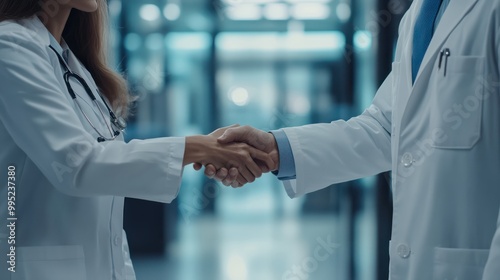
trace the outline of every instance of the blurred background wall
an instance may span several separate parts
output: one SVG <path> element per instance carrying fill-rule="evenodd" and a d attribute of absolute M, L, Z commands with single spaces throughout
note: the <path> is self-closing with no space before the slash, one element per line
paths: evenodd
<path fill-rule="evenodd" d="M 133 93 L 138 97 L 127 133 L 128 140 L 168 136 L 180 136 L 209 133 L 216 128 L 236 123 L 254 126 L 263 130 L 350 118 L 362 112 L 370 103 L 378 87 L 389 73 L 400 19 L 409 6 L 409 0 L 108 0 L 112 24 L 111 36 L 113 64 L 128 77 Z M 188 167 L 184 173 L 184 179 L 180 194 L 174 203 L 167 205 L 127 199 L 125 213 L 125 225 L 138 280 L 266 280 L 293 279 L 386 280 L 388 271 L 388 241 L 390 237 L 392 209 L 388 174 L 333 186 L 298 199 L 289 199 L 279 181 L 270 174 L 242 189 L 232 190 L 210 180 Z"/>

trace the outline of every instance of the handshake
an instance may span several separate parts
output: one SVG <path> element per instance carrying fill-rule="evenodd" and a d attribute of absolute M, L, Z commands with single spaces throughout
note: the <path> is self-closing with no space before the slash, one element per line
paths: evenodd
<path fill-rule="evenodd" d="M 219 129 L 208 135 L 198 136 L 191 136 L 186 138 L 186 146 L 184 160 L 184 165 L 186 165 L 194 163 L 195 170 L 199 170 L 205 165 L 205 175 L 210 178 L 214 178 L 220 181 L 227 186 L 231 186 L 235 188 L 244 186 L 245 184 L 253 182 L 265 173 L 277 170 L 279 166 L 279 158 L 277 146 L 274 136 L 270 133 L 264 132 L 248 126 L 233 125 L 232 126 Z"/>

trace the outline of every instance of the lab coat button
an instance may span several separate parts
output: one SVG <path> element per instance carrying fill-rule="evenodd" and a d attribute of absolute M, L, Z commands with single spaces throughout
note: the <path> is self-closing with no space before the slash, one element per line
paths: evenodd
<path fill-rule="evenodd" d="M 409 247 L 408 246 L 404 244 L 400 244 L 399 246 L 398 244 L 397 251 L 398 255 L 402 258 L 405 259 L 409 257 L 411 252 Z"/>
<path fill-rule="evenodd" d="M 414 161 L 412 154 L 408 153 L 406 153 L 402 156 L 401 163 L 402 163 L 404 167 L 411 167 L 413 165 Z"/>
<path fill-rule="evenodd" d="M 115 236 L 114 239 L 114 244 L 115 246 L 119 246 L 121 244 L 120 240 L 121 241 L 119 236 Z"/>

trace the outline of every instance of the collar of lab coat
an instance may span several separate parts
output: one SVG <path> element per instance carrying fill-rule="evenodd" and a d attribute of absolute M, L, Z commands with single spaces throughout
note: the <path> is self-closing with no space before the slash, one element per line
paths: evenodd
<path fill-rule="evenodd" d="M 425 89 L 432 73 L 433 64 L 443 47 L 449 47 L 452 51 L 454 46 L 444 46 L 450 35 L 464 18 L 475 6 L 478 0 L 451 0 L 434 34 L 427 51 L 423 59 L 420 69 L 413 86 L 411 84 L 411 55 L 405 56 L 406 64 L 405 71 L 408 91 L 402 91 L 407 93 L 402 95 L 403 112 L 407 112 L 407 107 L 411 104 L 413 100 L 420 100 L 421 94 L 425 94 Z M 414 26 L 424 0 L 419 1 L 414 1 L 410 15 L 410 29 L 405 43 L 407 47 L 407 53 L 413 53 L 412 42 L 414 35 Z M 412 116 L 405 113 L 402 117 L 402 123 Z"/>
<path fill-rule="evenodd" d="M 88 82 L 90 86 L 94 88 L 98 88 L 90 73 L 85 68 L 78 59 L 72 52 L 64 41 L 61 46 L 55 39 L 39 18 L 35 14 L 35 16 L 18 21 L 21 25 L 27 28 L 31 38 L 38 41 L 39 43 L 47 48 L 47 53 L 50 55 L 51 52 L 48 48 L 51 45 L 61 54 L 67 59 L 67 62 L 71 70 L 76 73 L 82 77 Z M 58 64 L 58 61 L 55 57 L 53 63 Z M 67 55 L 63 55 L 65 51 Z"/>
<path fill-rule="evenodd" d="M 49 31 L 50 42 L 50 46 L 51 46 L 62 56 L 67 63 L 68 61 L 68 57 L 69 49 L 67 45 L 64 40 L 63 38 L 62 40 L 62 44 L 59 43 Z"/>
<path fill-rule="evenodd" d="M 30 18 L 25 20 L 21 24 L 38 34 L 44 46 L 50 46 L 54 47 L 57 52 L 62 55 L 66 60 L 66 55 L 63 54 L 69 52 L 69 48 L 63 38 L 61 44 L 59 43 L 36 15 Z"/>
<path fill-rule="evenodd" d="M 36 15 L 29 18 L 25 19 L 19 21 L 20 24 L 24 26 L 28 29 L 34 32 L 32 33 L 37 36 L 40 41 L 41 44 L 45 46 L 49 46 L 51 44 L 50 33 L 48 30 L 38 17 Z"/>

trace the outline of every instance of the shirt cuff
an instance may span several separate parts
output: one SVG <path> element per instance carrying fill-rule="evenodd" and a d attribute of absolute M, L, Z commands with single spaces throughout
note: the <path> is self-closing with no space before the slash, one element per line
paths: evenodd
<path fill-rule="evenodd" d="M 278 171 L 272 173 L 277 176 L 279 180 L 296 180 L 296 170 L 294 158 L 292 149 L 288 138 L 286 134 L 283 130 L 276 130 L 269 132 L 274 135 L 277 144 L 280 161 L 280 165 Z"/>

